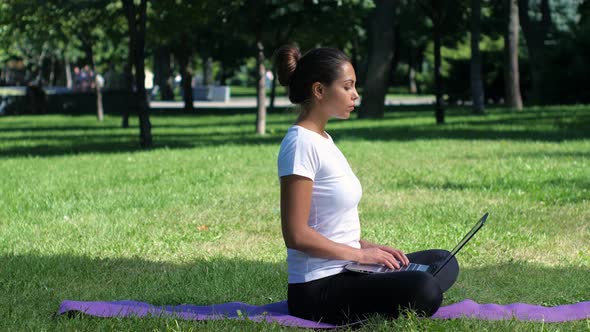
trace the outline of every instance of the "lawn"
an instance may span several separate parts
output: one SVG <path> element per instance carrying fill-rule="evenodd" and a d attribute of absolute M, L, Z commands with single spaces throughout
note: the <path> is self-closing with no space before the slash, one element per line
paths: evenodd
<path fill-rule="evenodd" d="M 278 325 L 232 321 L 193 322 L 159 318 L 143 319 L 106 319 L 86 317 L 51 317 L 62 300 L 135 300 L 159 304 L 209 304 L 234 301 L 262 304 L 286 299 L 286 252 L 281 238 L 276 161 L 280 140 L 297 115 L 290 113 L 268 115 L 268 134 L 263 137 L 254 135 L 255 114 L 192 116 L 160 113 L 151 117 L 156 148 L 146 151 L 137 149 L 137 119 L 133 118 L 129 129 L 119 128 L 120 119 L 107 115 L 102 124 L 92 116 L 28 116 L 0 117 L 0 330 L 280 330 Z M 517 301 L 556 306 L 590 299 L 590 106 L 557 106 L 514 112 L 492 108 L 486 116 L 475 116 L 462 109 L 448 109 L 446 126 L 435 126 L 433 112 L 409 109 L 388 112 L 383 120 L 332 121 L 327 128 L 362 182 L 364 195 L 359 207 L 364 238 L 410 251 L 431 248 L 451 248 L 485 211 L 491 213 L 487 224 L 460 254 L 461 273 L 455 286 L 445 294 L 445 305 L 469 298 L 479 302 L 510 303 Z M 449 321 L 409 318 L 395 321 L 375 318 L 360 330 L 537 330 L 590 330 L 590 320 L 558 324 L 548 324 L 511 321 L 491 322 L 464 319 Z"/>

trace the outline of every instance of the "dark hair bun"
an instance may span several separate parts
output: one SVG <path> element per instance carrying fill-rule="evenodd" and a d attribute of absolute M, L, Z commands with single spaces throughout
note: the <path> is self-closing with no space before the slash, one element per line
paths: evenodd
<path fill-rule="evenodd" d="M 278 49 L 275 54 L 275 59 L 277 67 L 277 72 L 279 83 L 283 86 L 289 86 L 292 76 L 296 69 L 298 60 L 302 57 L 301 53 L 298 47 L 293 45 L 285 45 Z"/>
<path fill-rule="evenodd" d="M 302 55 L 298 47 L 294 45 L 285 45 L 278 49 L 274 55 L 278 79 L 281 85 L 287 87 L 288 96 L 290 101 L 294 104 L 300 104 L 305 108 L 312 100 L 312 86 L 316 81 L 329 86 L 342 74 L 343 65 L 350 62 L 349 58 L 340 50 L 335 48 L 325 47 L 316 48 L 309 51 Z"/>

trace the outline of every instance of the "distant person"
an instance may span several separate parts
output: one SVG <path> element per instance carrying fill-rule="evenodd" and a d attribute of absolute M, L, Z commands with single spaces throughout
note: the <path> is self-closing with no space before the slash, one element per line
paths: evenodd
<path fill-rule="evenodd" d="M 40 86 L 39 81 L 35 82 L 31 82 L 27 85 L 25 95 L 26 105 L 25 103 L 26 113 L 29 114 L 45 114 L 47 111 L 47 96 L 41 85 Z"/>
<path fill-rule="evenodd" d="M 105 90 L 108 91 L 113 90 L 117 90 L 117 88 L 119 77 L 118 79 L 119 74 L 116 72 L 115 67 L 111 62 L 108 67 L 106 72 L 104 74 L 104 83 L 103 85 Z"/>
<path fill-rule="evenodd" d="M 265 74 L 265 86 L 266 88 L 270 88 L 274 79 L 274 75 L 272 71 L 268 70 L 267 70 Z"/>
<path fill-rule="evenodd" d="M 100 89 L 104 87 L 105 80 L 103 76 L 101 74 L 97 73 L 95 75 L 95 86 Z"/>
<path fill-rule="evenodd" d="M 90 90 L 89 77 L 89 72 L 84 68 L 80 70 L 79 69 L 79 74 L 77 75 L 79 83 L 79 90 L 82 92 L 86 92 Z"/>
<path fill-rule="evenodd" d="M 95 74 L 90 68 L 88 65 L 85 65 L 82 70 L 81 73 L 81 90 L 85 92 L 89 92 L 93 90 L 95 87 Z"/>
<path fill-rule="evenodd" d="M 287 87 L 290 101 L 301 106 L 301 112 L 294 125 L 289 128 L 281 144 L 278 159 L 278 174 L 280 181 L 281 220 L 283 236 L 287 249 L 288 277 L 288 307 L 291 314 L 306 319 L 331 323 L 348 323 L 363 319 L 367 315 L 376 313 L 396 318 L 402 310 L 413 309 L 421 316 L 431 316 L 439 309 L 444 293 L 456 280 L 458 273 L 458 263 L 454 258 L 435 277 L 427 272 L 413 271 L 376 274 L 365 274 L 346 270 L 344 266 L 351 262 L 378 264 L 394 269 L 412 262 L 430 265 L 444 260 L 450 252 L 443 250 L 428 250 L 405 254 L 400 250 L 361 239 L 361 229 L 357 207 L 362 195 L 361 185 L 347 161 L 325 129 L 329 118 L 348 119 L 359 96 L 355 87 L 356 75 L 348 57 L 342 51 L 332 48 L 316 48 L 302 55 L 296 46 L 284 46 L 276 52 L 277 71 L 280 84 Z"/>
<path fill-rule="evenodd" d="M 73 80 L 74 78 L 73 86 L 73 90 L 76 91 L 81 91 L 82 89 L 82 83 L 83 77 L 82 79 L 82 74 L 79 67 L 77 66 L 75 66 L 73 70 L 74 71 L 74 75 Z"/>

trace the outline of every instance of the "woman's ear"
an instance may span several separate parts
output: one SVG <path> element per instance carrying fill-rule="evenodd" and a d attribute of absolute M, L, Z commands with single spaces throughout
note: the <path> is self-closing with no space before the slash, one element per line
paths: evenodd
<path fill-rule="evenodd" d="M 314 82 L 312 85 L 312 92 L 316 99 L 321 100 L 323 96 L 324 90 L 324 89 L 323 85 L 319 82 Z"/>

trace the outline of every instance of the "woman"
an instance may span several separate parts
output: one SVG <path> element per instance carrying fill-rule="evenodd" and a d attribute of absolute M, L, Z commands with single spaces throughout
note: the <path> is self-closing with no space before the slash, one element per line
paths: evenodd
<path fill-rule="evenodd" d="M 390 268 L 398 268 L 411 262 L 433 264 L 447 256 L 448 251 L 434 250 L 418 252 L 406 255 L 400 250 L 362 240 L 357 206 L 362 194 L 362 188 L 344 156 L 335 145 L 325 128 L 329 118 L 348 119 L 359 96 L 355 87 L 356 79 L 355 72 L 348 58 L 341 51 L 331 48 L 316 48 L 302 56 L 297 47 L 288 45 L 277 50 L 275 57 L 280 85 L 287 86 L 290 102 L 301 105 L 301 113 L 295 125 L 291 126 L 281 144 L 278 160 L 278 171 L 280 179 L 282 232 L 287 249 L 288 275 L 288 302 L 290 313 L 301 318 L 332 323 L 346 323 L 364 319 L 368 314 L 377 313 L 396 318 L 402 310 L 412 309 L 424 316 L 432 315 L 442 303 L 442 292 L 450 287 L 457 277 L 458 267 L 456 260 L 450 262 L 436 278 L 425 272 L 401 272 L 378 274 L 364 274 L 347 271 L 343 267 L 350 262 L 385 265 Z"/>

